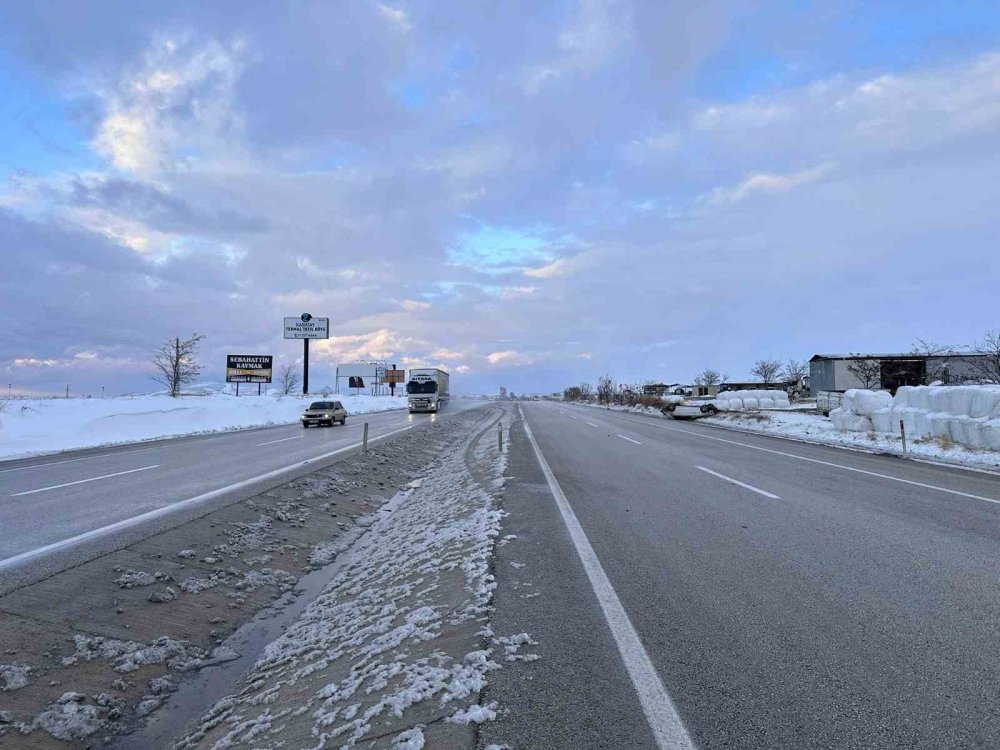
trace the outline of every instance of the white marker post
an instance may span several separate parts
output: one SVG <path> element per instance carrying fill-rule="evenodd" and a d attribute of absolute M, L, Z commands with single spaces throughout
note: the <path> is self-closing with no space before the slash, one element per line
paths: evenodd
<path fill-rule="evenodd" d="M 368 442 L 369 424 L 365 421 L 363 428 L 363 453 L 367 453 L 368 446 Z"/>
<path fill-rule="evenodd" d="M 904 421 L 901 419 L 899 423 L 902 441 L 902 453 L 905 458 L 907 455 L 907 449 L 905 427 Z"/>

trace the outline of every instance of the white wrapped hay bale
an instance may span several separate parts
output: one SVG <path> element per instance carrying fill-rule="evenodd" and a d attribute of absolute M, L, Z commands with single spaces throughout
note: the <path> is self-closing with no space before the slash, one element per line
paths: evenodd
<path fill-rule="evenodd" d="M 766 397 L 762 397 L 757 400 L 761 409 L 773 409 L 775 406 L 775 400 L 772 398 Z"/>
<path fill-rule="evenodd" d="M 930 412 L 927 416 L 930 434 L 933 437 L 950 440 L 954 440 L 951 430 L 951 422 L 952 418 L 950 414 L 943 412 Z"/>
<path fill-rule="evenodd" d="M 889 406 L 881 409 L 876 410 L 870 417 L 873 423 L 875 431 L 881 433 L 890 433 L 893 431 L 892 426 L 892 410 Z"/>
<path fill-rule="evenodd" d="M 831 411 L 829 415 L 832 423 L 839 429 L 854 432 L 869 432 L 873 430 L 873 425 L 872 421 L 869 417 L 856 414 L 841 407 Z"/>
<path fill-rule="evenodd" d="M 1000 418 L 990 418 L 983 424 L 982 431 L 983 439 L 987 448 L 1000 452 Z"/>
<path fill-rule="evenodd" d="M 759 408 L 759 400 L 755 397 L 748 397 L 742 399 L 744 409 L 754 409 Z"/>

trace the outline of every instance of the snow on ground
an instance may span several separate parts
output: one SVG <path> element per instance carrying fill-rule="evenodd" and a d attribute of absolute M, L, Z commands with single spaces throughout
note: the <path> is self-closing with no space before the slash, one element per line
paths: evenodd
<path fill-rule="evenodd" d="M 764 411 L 748 413 L 719 415 L 702 419 L 707 424 L 717 424 L 742 430 L 876 452 L 902 455 L 902 442 L 899 436 L 869 432 L 848 432 L 838 429 L 831 420 L 821 415 L 791 411 Z M 1000 453 L 994 451 L 969 449 L 950 442 L 932 438 L 907 441 L 908 452 L 913 457 L 994 470 L 1000 467 Z"/>
<path fill-rule="evenodd" d="M 175 399 L 163 394 L 99 398 L 40 399 L 16 399 L 0 403 L 0 459 L 201 433 L 230 430 L 296 422 L 302 411 L 310 402 L 326 398 L 321 395 L 301 396 L 255 395 L 241 397 L 206 389 L 196 389 L 202 395 L 186 395 Z M 327 398 L 341 401 L 350 415 L 406 408 L 406 396 L 334 395 Z"/>
<path fill-rule="evenodd" d="M 506 452 L 498 456 L 491 424 L 470 449 L 468 439 L 457 441 L 426 472 L 379 511 L 366 533 L 355 543 L 342 569 L 283 635 L 268 645 L 236 693 L 220 700 L 205 716 L 199 728 L 174 746 L 180 748 L 277 747 L 290 738 L 310 737 L 310 748 L 350 747 L 380 734 L 392 733 L 395 748 L 422 748 L 428 719 L 466 725 L 495 719 L 498 706 L 478 704 L 478 694 L 487 682 L 487 674 L 515 661 L 520 647 L 538 645 L 526 634 L 497 638 L 487 623 L 495 581 L 489 567 L 502 516 L 494 494 L 502 487 Z"/>

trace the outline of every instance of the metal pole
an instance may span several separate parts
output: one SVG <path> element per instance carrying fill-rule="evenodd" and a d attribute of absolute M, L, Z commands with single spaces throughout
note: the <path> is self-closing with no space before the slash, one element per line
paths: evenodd
<path fill-rule="evenodd" d="M 309 339 L 303 339 L 304 348 L 303 367 L 303 395 L 307 395 L 309 387 L 308 381 L 309 371 Z"/>
<path fill-rule="evenodd" d="M 363 453 L 367 453 L 368 447 L 368 442 L 369 424 L 365 421 L 363 428 Z"/>
<path fill-rule="evenodd" d="M 236 395 L 238 398 L 239 394 L 239 388 L 240 384 L 238 380 L 236 383 Z"/>
<path fill-rule="evenodd" d="M 498 422 L 498 452 L 503 453 L 503 435 L 502 422 Z"/>
<path fill-rule="evenodd" d="M 261 383 L 258 383 L 258 396 L 261 396 Z"/>
<path fill-rule="evenodd" d="M 902 441 L 902 452 L 905 457 L 907 454 L 907 449 L 905 427 L 904 422 L 905 421 L 901 420 L 899 421 Z"/>

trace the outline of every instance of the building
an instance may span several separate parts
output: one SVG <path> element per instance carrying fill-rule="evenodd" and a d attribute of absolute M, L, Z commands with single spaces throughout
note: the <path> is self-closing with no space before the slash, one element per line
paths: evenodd
<path fill-rule="evenodd" d="M 694 384 L 691 388 L 691 395 L 697 397 L 715 397 L 719 392 L 720 386 L 718 385 Z"/>
<path fill-rule="evenodd" d="M 665 395 L 668 391 L 670 386 L 663 383 L 656 383 L 652 384 L 646 384 L 642 386 L 642 392 L 644 396 L 660 396 Z"/>
<path fill-rule="evenodd" d="M 883 389 L 893 391 L 903 385 L 919 385 L 940 381 L 945 384 L 956 384 L 975 379 L 975 373 L 971 362 L 986 355 L 955 353 L 943 353 L 931 356 L 916 354 L 853 354 L 816 354 L 810 360 L 810 394 L 815 397 L 820 391 L 835 391 L 842 392 L 852 388 Z"/>

